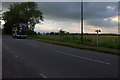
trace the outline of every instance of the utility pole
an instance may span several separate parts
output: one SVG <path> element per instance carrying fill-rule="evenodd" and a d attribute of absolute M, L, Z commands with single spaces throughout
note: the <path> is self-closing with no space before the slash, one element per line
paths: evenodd
<path fill-rule="evenodd" d="M 83 0 L 81 0 L 81 42 L 83 42 Z"/>

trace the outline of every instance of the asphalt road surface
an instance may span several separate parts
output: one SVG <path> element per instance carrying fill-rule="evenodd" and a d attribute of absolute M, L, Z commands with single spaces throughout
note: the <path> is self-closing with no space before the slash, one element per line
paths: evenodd
<path fill-rule="evenodd" d="M 107 54 L 93 51 L 82 50 L 63 46 L 55 45 L 36 41 L 28 39 L 16 39 L 11 37 L 13 36 L 4 35 L 2 38 L 2 47 L 3 65 L 3 78 L 31 78 L 29 77 L 36 78 L 78 78 L 118 78 L 118 57 L 114 55 Z"/>

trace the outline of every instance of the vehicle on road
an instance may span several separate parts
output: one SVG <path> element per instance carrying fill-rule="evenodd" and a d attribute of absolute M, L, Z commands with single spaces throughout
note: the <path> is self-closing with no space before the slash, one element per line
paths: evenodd
<path fill-rule="evenodd" d="M 23 23 L 15 23 L 14 25 L 13 23 L 12 32 L 12 36 L 15 38 L 26 38 L 27 36 L 27 24 Z"/>

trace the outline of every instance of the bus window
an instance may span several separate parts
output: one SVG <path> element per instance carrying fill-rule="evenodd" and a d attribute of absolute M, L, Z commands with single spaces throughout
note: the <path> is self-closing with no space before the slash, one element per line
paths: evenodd
<path fill-rule="evenodd" d="M 17 23 L 17 27 L 20 27 L 19 23 L 18 25 Z"/>
<path fill-rule="evenodd" d="M 21 26 L 24 27 L 24 25 Z"/>

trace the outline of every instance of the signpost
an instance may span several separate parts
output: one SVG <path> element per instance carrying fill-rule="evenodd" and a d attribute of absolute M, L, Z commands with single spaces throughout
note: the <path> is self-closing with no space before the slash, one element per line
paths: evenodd
<path fill-rule="evenodd" d="M 100 31 L 101 33 L 101 30 L 97 30 L 94 32 L 97 32 L 97 46 L 99 43 L 99 36 L 98 35 Z"/>

